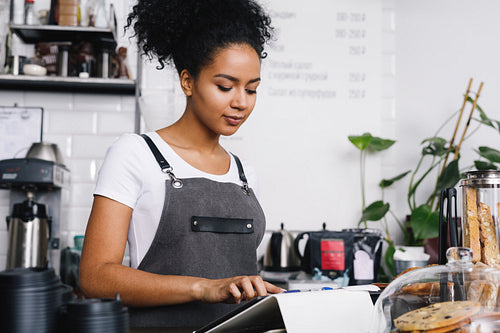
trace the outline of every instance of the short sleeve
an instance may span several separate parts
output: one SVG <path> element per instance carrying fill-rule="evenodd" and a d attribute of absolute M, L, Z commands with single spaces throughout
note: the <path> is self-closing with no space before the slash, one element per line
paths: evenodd
<path fill-rule="evenodd" d="M 141 170 L 141 166 L 145 160 L 143 157 L 144 145 L 139 141 L 140 137 L 134 134 L 124 134 L 111 146 L 108 149 L 103 163 L 99 171 L 94 194 L 104 196 L 119 202 L 132 208 L 134 208 L 141 191 L 142 186 L 142 182 L 140 178 Z"/>

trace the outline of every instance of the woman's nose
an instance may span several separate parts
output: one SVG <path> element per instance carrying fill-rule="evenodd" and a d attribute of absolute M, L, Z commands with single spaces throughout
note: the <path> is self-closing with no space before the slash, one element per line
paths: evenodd
<path fill-rule="evenodd" d="M 236 89 L 232 97 L 231 103 L 231 107 L 242 110 L 248 107 L 248 97 L 246 93 L 245 89 Z"/>

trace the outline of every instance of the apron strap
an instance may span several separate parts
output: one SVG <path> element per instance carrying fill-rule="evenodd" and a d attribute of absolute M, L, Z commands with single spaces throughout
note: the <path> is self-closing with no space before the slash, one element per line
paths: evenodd
<path fill-rule="evenodd" d="M 145 134 L 141 134 L 141 137 L 145 140 L 153 154 L 159 165 L 162 170 L 162 171 L 166 169 L 172 169 L 170 165 L 163 156 L 154 143 L 150 137 Z"/>
<path fill-rule="evenodd" d="M 161 171 L 168 174 L 171 180 L 172 187 L 177 188 L 182 188 L 183 184 L 182 180 L 177 178 L 173 173 L 173 169 L 158 149 L 150 137 L 145 134 L 141 134 L 141 137 L 145 140 L 153 154 L 159 165 L 161 169 Z"/>
<path fill-rule="evenodd" d="M 150 137 L 145 134 L 141 134 L 141 136 L 146 142 L 154 156 L 160 167 L 162 171 L 168 174 L 172 180 L 172 187 L 179 188 L 183 186 L 182 180 L 176 178 L 173 173 L 173 169 L 168 162 L 163 156 L 154 143 Z M 239 158 L 231 152 L 231 154 L 235 159 L 238 170 L 239 177 L 243 184 L 243 190 L 248 194 L 250 193 L 247 179 L 244 172 L 242 164 Z"/>
<path fill-rule="evenodd" d="M 237 165 L 239 176 L 239 177 L 243 184 L 243 190 L 248 194 L 250 194 L 248 183 L 247 179 L 244 172 L 242 164 L 240 160 L 237 156 L 232 153 L 231 154 L 235 160 Z"/>

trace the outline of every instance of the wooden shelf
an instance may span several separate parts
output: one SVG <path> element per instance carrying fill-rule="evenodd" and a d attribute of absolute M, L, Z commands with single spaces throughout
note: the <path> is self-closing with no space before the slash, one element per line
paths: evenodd
<path fill-rule="evenodd" d="M 25 90 L 58 91 L 85 93 L 101 93 L 108 94 L 112 93 L 134 95 L 136 84 L 134 80 L 126 79 L 91 78 L 85 79 L 74 77 L 42 76 L 18 75 L 4 74 L 6 75 L 0 75 L 0 89 Z"/>

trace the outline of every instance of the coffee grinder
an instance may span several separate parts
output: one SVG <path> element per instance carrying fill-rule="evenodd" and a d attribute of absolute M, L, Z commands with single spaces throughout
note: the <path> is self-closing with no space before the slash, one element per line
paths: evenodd
<path fill-rule="evenodd" d="M 10 190 L 10 208 L 11 216 L 7 216 L 8 236 L 7 261 L 6 269 L 18 267 L 45 267 L 49 263 L 58 273 L 60 260 L 60 242 L 61 208 L 63 200 L 68 194 L 70 178 L 70 172 L 62 162 L 61 156 L 56 145 L 39 142 L 33 144 L 25 158 L 0 160 L 0 189 Z"/>

